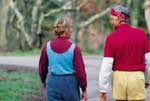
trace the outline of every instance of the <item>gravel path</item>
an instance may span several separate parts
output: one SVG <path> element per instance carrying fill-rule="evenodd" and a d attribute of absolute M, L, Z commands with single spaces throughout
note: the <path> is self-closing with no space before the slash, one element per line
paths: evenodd
<path fill-rule="evenodd" d="M 88 90 L 87 88 L 88 93 L 88 97 L 89 97 L 88 101 L 99 101 L 98 83 L 98 73 L 99 71 L 102 58 L 101 56 L 86 56 L 85 55 L 84 60 L 86 67 L 87 74 L 88 80 Z M 11 65 L 17 65 L 19 69 L 20 68 L 22 67 L 31 68 L 31 67 L 38 70 L 38 66 L 39 56 L 30 56 L 14 57 L 4 57 L 0 56 L 0 64 L 6 65 L 4 64 Z M 147 91 L 147 101 L 150 101 L 150 88 L 148 88 Z M 110 92 L 109 97 L 109 101 L 115 101 L 112 99 L 112 95 Z"/>

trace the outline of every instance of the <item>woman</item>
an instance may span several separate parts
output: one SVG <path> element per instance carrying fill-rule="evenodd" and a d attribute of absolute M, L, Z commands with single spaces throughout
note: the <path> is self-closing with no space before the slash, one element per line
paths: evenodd
<path fill-rule="evenodd" d="M 87 95 L 86 91 L 87 83 L 85 68 L 85 67 L 80 49 L 79 47 L 70 41 L 69 42 L 69 38 L 72 32 L 72 27 L 71 29 L 72 24 L 70 19 L 66 17 L 62 17 L 64 18 L 60 18 L 56 23 L 54 27 L 54 30 L 57 37 L 52 41 L 45 44 L 42 50 L 39 63 L 39 74 L 42 82 L 45 87 L 46 84 L 46 88 L 47 100 L 50 101 L 80 101 L 80 94 L 79 89 L 81 86 L 82 92 L 82 97 L 84 101 L 88 100 L 87 99 Z M 47 77 L 47 81 L 45 85 L 45 83 Z"/>

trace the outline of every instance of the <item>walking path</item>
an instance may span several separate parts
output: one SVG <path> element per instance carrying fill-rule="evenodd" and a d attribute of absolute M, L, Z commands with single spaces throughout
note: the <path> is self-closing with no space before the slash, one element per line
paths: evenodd
<path fill-rule="evenodd" d="M 86 56 L 85 55 L 84 60 L 86 66 L 86 70 L 88 79 L 88 90 L 87 88 L 88 94 L 88 99 L 89 97 L 88 101 L 99 101 L 98 83 L 98 75 L 99 71 L 102 58 L 101 56 Z M 38 66 L 39 56 L 29 56 L 13 57 L 6 57 L 0 56 L 0 64 L 15 65 L 20 66 L 21 69 L 21 66 L 28 67 L 26 68 L 31 68 L 31 67 L 39 69 L 38 68 Z M 146 94 L 147 92 L 147 100 L 145 101 L 150 101 L 150 88 L 148 88 Z M 112 99 L 112 95 L 111 93 L 107 96 L 109 96 L 109 100 L 107 101 L 115 101 Z"/>

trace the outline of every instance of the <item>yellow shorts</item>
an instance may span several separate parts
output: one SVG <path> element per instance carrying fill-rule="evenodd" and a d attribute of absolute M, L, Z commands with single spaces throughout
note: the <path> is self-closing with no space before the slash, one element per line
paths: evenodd
<path fill-rule="evenodd" d="M 128 72 L 117 71 L 113 72 L 113 98 L 117 100 L 142 100 L 146 98 L 145 85 L 145 77 L 143 72 Z"/>

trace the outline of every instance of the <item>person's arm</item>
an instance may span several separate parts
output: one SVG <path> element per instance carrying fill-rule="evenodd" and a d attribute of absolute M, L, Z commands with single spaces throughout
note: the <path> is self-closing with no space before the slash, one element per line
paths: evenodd
<path fill-rule="evenodd" d="M 150 82 L 150 52 L 149 52 L 145 54 L 145 62 L 146 66 L 145 75 L 145 84 L 146 88 L 149 86 Z"/>
<path fill-rule="evenodd" d="M 114 58 L 114 56 L 112 44 L 112 40 L 108 37 L 105 44 L 104 52 L 104 56 L 101 64 L 101 68 L 99 74 L 99 87 L 100 97 L 100 101 L 107 101 L 107 94 L 111 88 L 112 74 L 112 68 L 114 60 L 113 56 Z"/>
<path fill-rule="evenodd" d="M 99 91 L 103 93 L 108 93 L 111 87 L 112 73 L 112 67 L 114 59 L 110 57 L 104 57 L 102 61 L 101 68 L 99 74 Z"/>
<path fill-rule="evenodd" d="M 150 45 L 147 39 L 146 40 L 145 44 L 146 42 L 145 47 L 145 63 L 146 67 L 145 72 L 145 87 L 147 88 L 149 86 L 150 82 Z"/>
<path fill-rule="evenodd" d="M 99 87 L 100 97 L 100 101 L 107 101 L 107 94 L 111 88 L 112 74 L 112 67 L 114 59 L 110 57 L 104 57 L 102 61 L 101 68 L 99 74 Z"/>
<path fill-rule="evenodd" d="M 42 49 L 42 50 L 39 62 L 39 75 L 41 79 L 41 81 L 45 87 L 45 83 L 48 71 L 48 59 L 46 51 L 46 43 L 43 48 Z"/>
<path fill-rule="evenodd" d="M 84 100 L 85 101 L 86 101 L 87 97 L 86 89 L 87 87 L 87 79 L 86 74 L 85 67 L 83 59 L 80 48 L 77 46 L 76 45 L 74 52 L 74 62 L 73 60 L 76 75 L 78 82 L 82 90 L 82 96 Z"/>

